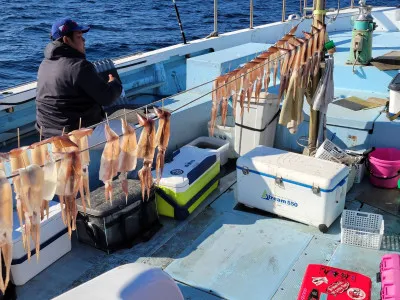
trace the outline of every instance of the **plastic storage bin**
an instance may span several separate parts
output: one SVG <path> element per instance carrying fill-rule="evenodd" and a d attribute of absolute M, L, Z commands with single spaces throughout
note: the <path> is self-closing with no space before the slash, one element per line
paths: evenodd
<path fill-rule="evenodd" d="M 384 221 L 382 215 L 363 212 L 348 210 L 344 210 L 341 219 L 341 243 L 367 248 L 376 249 L 380 249 L 383 236 L 384 232 Z"/>
<path fill-rule="evenodd" d="M 234 149 L 235 145 L 235 121 L 233 117 L 234 116 L 227 116 L 226 122 L 226 126 L 218 125 L 221 124 L 221 116 L 218 116 L 217 119 L 216 124 L 217 124 L 214 129 L 214 133 L 213 137 L 226 141 L 229 143 L 229 150 L 228 157 L 234 159 L 232 158 L 237 158 L 238 156 Z M 210 129 L 210 122 L 208 122 L 208 130 L 209 136 L 211 136 Z"/>
<path fill-rule="evenodd" d="M 45 217 L 41 222 L 40 249 L 40 259 L 37 261 L 35 246 L 31 238 L 31 257 L 29 262 L 23 246 L 20 226 L 17 213 L 14 211 L 13 252 L 11 268 L 11 279 L 15 285 L 19 286 L 24 284 L 49 266 L 71 250 L 71 241 L 68 235 L 68 232 L 62 220 L 61 213 L 60 204 L 54 201 L 50 201 L 49 218 Z"/>
<path fill-rule="evenodd" d="M 141 185 L 139 180 L 128 180 L 128 199 L 127 204 L 125 195 L 122 190 L 120 181 L 113 182 L 113 200 L 112 204 L 105 201 L 104 185 L 91 192 L 91 207 L 86 207 L 86 215 L 83 211 L 80 200 L 77 202 L 78 212 L 76 233 L 77 233 L 78 240 L 108 253 L 124 248 L 130 248 L 138 240 L 147 240 L 152 237 L 160 227 L 155 199 L 154 190 L 152 189 L 148 201 L 142 201 Z"/>
<path fill-rule="evenodd" d="M 211 150 L 211 152 L 215 152 L 217 155 L 221 165 L 223 165 L 227 163 L 229 155 L 229 142 L 217 138 L 211 137 L 199 137 L 188 144 L 187 146 L 192 146 L 203 149 Z"/>
<path fill-rule="evenodd" d="M 387 254 L 382 257 L 380 265 L 380 270 L 381 292 L 381 300 L 400 300 L 400 254 L 396 253 L 391 254 Z"/>
<path fill-rule="evenodd" d="M 263 146 L 259 146 L 237 159 L 237 201 L 248 206 L 264 210 L 287 218 L 318 227 L 324 233 L 334 221 L 342 212 L 344 208 L 348 171 L 348 167 L 334 162 L 326 161 L 303 155 Z"/>
<path fill-rule="evenodd" d="M 247 102 L 246 100 L 243 117 L 240 116 L 241 110 L 239 104 L 236 110 L 235 137 L 235 144 L 234 149 L 238 156 L 244 155 L 245 154 L 257 146 L 262 145 L 270 147 L 273 147 L 274 143 L 276 126 L 279 114 L 279 108 L 280 102 L 277 95 L 273 94 L 266 95 L 263 91 L 260 96 L 260 101 L 256 104 L 254 96 L 251 100 L 250 111 L 247 111 Z"/>
<path fill-rule="evenodd" d="M 400 270 L 398 269 L 391 269 L 389 270 L 383 271 L 381 274 L 381 300 L 400 300 Z"/>
<path fill-rule="evenodd" d="M 380 270 L 381 272 L 392 269 L 396 269 L 400 270 L 400 253 L 394 253 L 390 254 L 387 254 L 382 257 L 380 265 Z"/>
<path fill-rule="evenodd" d="M 220 168 L 220 164 L 218 156 L 215 151 L 189 146 L 185 146 L 174 152 L 174 159 L 169 163 L 165 164 L 162 178 L 156 190 L 156 197 L 158 212 L 159 214 L 181 220 L 187 218 L 207 197 L 210 193 L 218 187 Z M 155 177 L 155 172 L 152 176 Z"/>

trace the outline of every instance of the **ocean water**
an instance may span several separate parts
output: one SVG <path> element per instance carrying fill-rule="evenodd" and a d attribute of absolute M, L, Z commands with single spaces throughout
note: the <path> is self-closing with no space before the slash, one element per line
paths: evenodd
<path fill-rule="evenodd" d="M 90 25 L 91 29 L 86 36 L 87 59 L 92 61 L 104 58 L 114 58 L 135 53 L 157 49 L 182 42 L 181 36 L 172 0 L 137 0 L 133 1 L 123 0 L 116 1 L 96 0 L 71 0 L 67 1 L 55 0 L 51 1 L 45 0 L 24 1 L 20 0 L 0 0 L 0 90 L 27 82 L 36 80 L 37 69 L 43 57 L 43 49 L 50 40 L 50 33 L 52 22 L 67 15 L 79 23 Z M 179 10 L 185 34 L 188 41 L 203 38 L 213 31 L 213 0 L 176 0 Z M 227 0 L 219 0 L 218 32 L 222 33 L 249 27 L 249 1 Z M 282 1 L 254 0 L 254 26 L 281 20 Z M 287 13 L 298 13 L 300 8 L 300 2 L 296 0 L 287 0 Z M 395 6 L 400 4 L 400 0 L 376 0 L 367 2 L 372 5 L 378 5 Z M 327 7 L 337 7 L 337 0 L 327 0 Z M 349 6 L 349 0 L 341 0 L 341 7 Z"/>

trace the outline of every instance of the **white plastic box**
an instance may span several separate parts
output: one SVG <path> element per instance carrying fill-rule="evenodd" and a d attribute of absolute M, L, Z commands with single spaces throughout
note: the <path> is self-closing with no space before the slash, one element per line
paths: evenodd
<path fill-rule="evenodd" d="M 237 160 L 237 201 L 251 207 L 255 207 L 287 218 L 318 227 L 324 233 L 328 228 L 342 212 L 344 208 L 348 175 L 349 171 L 348 167 L 334 162 L 326 161 L 303 155 L 263 146 L 258 146 Z"/>
<path fill-rule="evenodd" d="M 277 95 L 273 94 L 268 94 L 267 97 L 263 91 L 260 96 L 260 100 L 258 104 L 255 101 L 254 96 L 251 100 L 250 107 L 250 111 L 247 111 L 247 100 L 244 109 L 243 117 L 240 116 L 241 112 L 240 105 L 237 105 L 236 116 L 234 147 L 235 151 L 238 156 L 244 155 L 258 145 L 273 147 L 274 143 L 275 133 L 278 117 L 278 113 L 280 102 Z"/>
<path fill-rule="evenodd" d="M 29 262 L 26 253 L 23 247 L 20 224 L 19 223 L 18 216 L 16 211 L 14 212 L 13 251 L 13 258 L 11 268 L 11 280 L 17 285 L 23 285 L 35 276 L 71 250 L 71 241 L 68 235 L 67 229 L 62 220 L 61 215 L 60 204 L 51 200 L 49 218 L 45 217 L 41 224 L 41 231 L 40 242 L 41 246 L 39 262 L 37 259 L 34 243 L 31 238 L 31 257 Z"/>
<path fill-rule="evenodd" d="M 213 137 L 226 141 L 229 143 L 229 147 L 228 158 L 232 158 L 233 159 L 238 157 L 237 153 L 236 153 L 234 148 L 235 146 L 235 121 L 233 117 L 234 116 L 227 116 L 226 122 L 226 126 L 220 125 L 221 123 L 221 116 L 217 117 L 216 125 L 214 129 L 214 132 Z M 208 122 L 208 130 L 209 136 L 211 136 L 210 127 L 210 122 Z"/>
<path fill-rule="evenodd" d="M 226 164 L 228 160 L 229 156 L 229 142 L 224 140 L 213 137 L 199 137 L 188 144 L 187 146 L 191 146 L 198 147 L 198 148 L 211 150 L 211 152 L 215 152 L 221 164 L 222 165 Z"/>

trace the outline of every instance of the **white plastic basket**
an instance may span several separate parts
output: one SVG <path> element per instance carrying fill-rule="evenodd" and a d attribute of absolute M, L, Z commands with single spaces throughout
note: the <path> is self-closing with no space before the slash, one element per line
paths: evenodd
<path fill-rule="evenodd" d="M 237 158 L 238 156 L 235 151 L 234 149 L 235 141 L 235 122 L 233 116 L 227 116 L 226 122 L 226 126 L 225 127 L 221 125 L 221 116 L 218 116 L 216 121 L 216 125 L 214 129 L 214 133 L 213 137 L 229 142 L 229 148 L 228 157 L 231 158 Z M 210 122 L 208 122 L 208 131 L 210 137 Z"/>
<path fill-rule="evenodd" d="M 344 151 L 332 142 L 330 140 L 326 139 L 317 150 L 315 156 L 316 158 L 337 162 L 342 163 L 348 161 L 350 156 Z"/>
<path fill-rule="evenodd" d="M 344 244 L 379 250 L 380 249 L 383 236 L 384 232 L 384 221 L 382 215 L 363 212 L 348 210 L 344 210 L 342 214 L 341 221 L 341 242 Z"/>

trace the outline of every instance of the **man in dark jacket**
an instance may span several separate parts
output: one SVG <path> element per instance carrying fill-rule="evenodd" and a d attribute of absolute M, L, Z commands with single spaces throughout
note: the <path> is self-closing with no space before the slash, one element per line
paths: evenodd
<path fill-rule="evenodd" d="M 89 27 L 80 26 L 70 19 L 62 19 L 53 24 L 51 33 L 53 41 L 48 44 L 44 52 L 45 59 L 41 63 L 38 73 L 36 102 L 37 118 L 36 129 L 42 128 L 42 134 L 44 138 L 61 135 L 63 130 L 69 132 L 79 128 L 80 117 L 82 127 L 87 127 L 102 121 L 105 116 L 102 106 L 108 106 L 121 96 L 122 85 L 110 73 L 108 82 L 104 81 L 98 74 L 92 64 L 86 60 L 85 51 L 85 41 L 83 34 L 89 31 Z"/>

